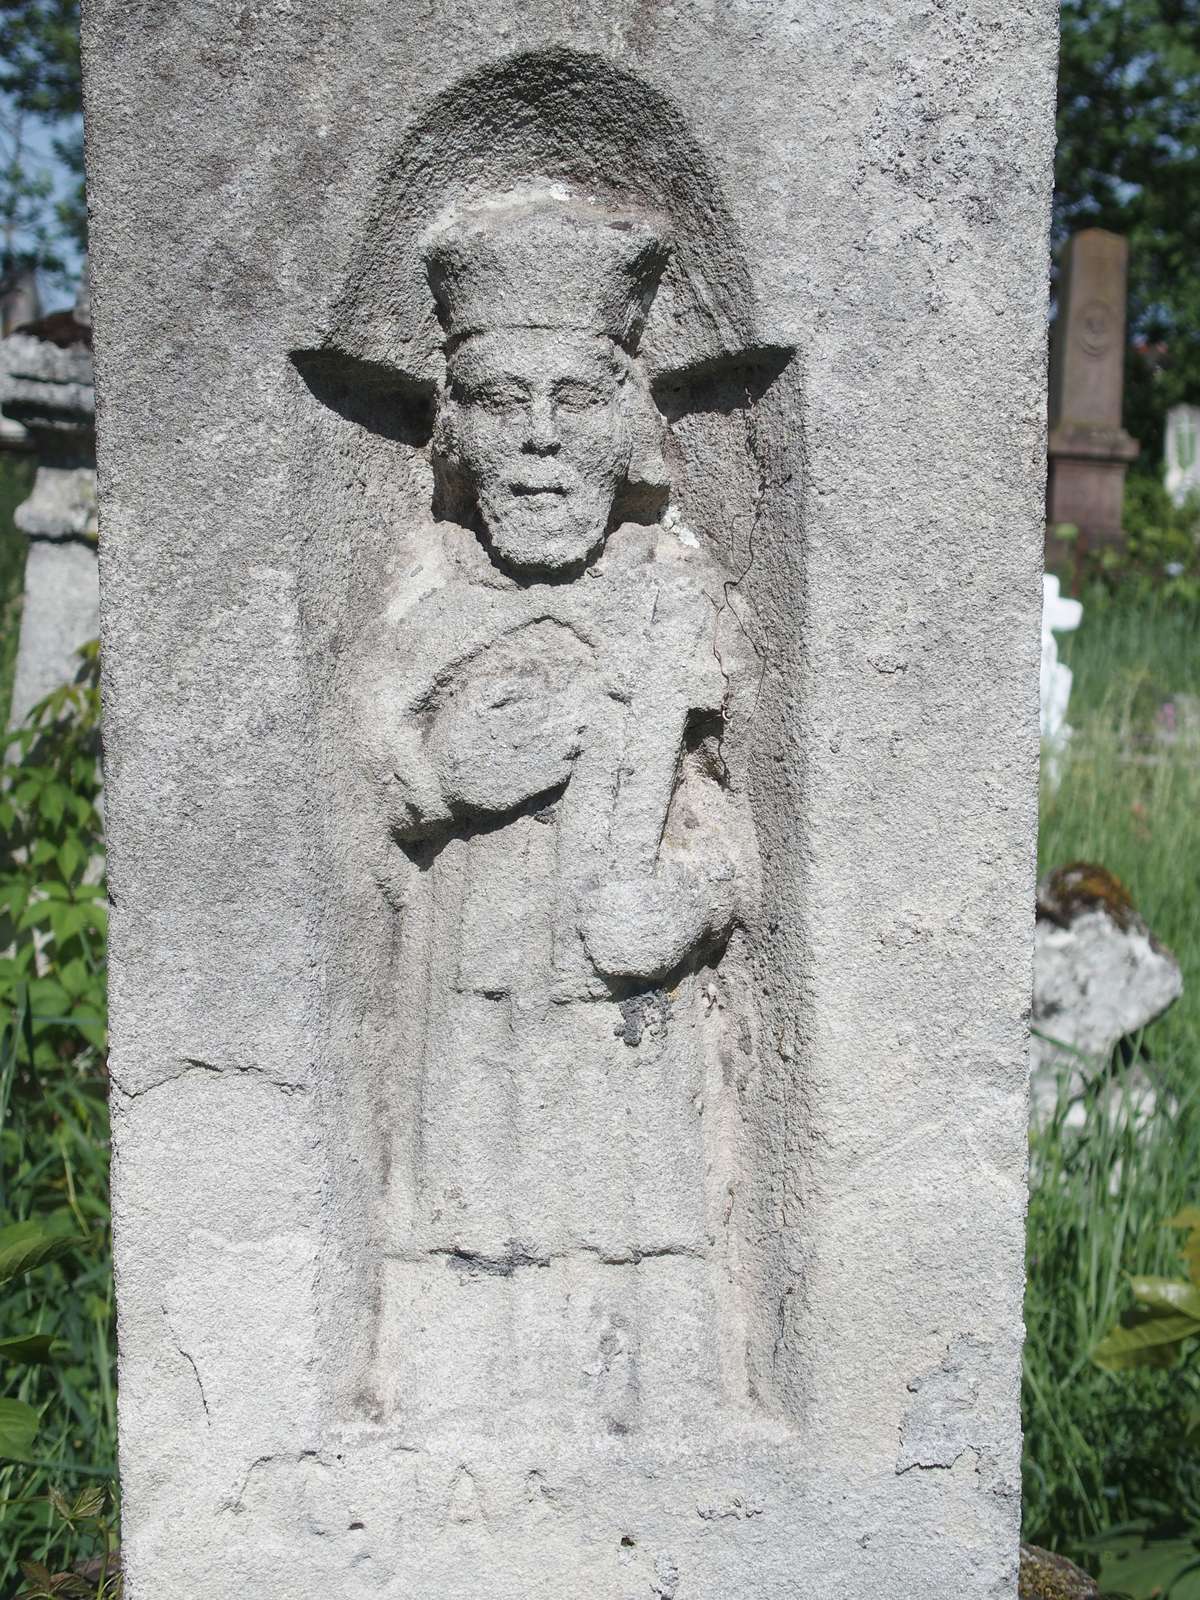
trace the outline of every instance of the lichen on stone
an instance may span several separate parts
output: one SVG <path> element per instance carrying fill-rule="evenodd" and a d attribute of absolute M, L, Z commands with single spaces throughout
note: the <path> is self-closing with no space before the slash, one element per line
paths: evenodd
<path fill-rule="evenodd" d="M 1099 1588 L 1089 1575 L 1064 1557 L 1032 1545 L 1022 1544 L 1020 1548 L 1020 1563 L 1018 1600 L 1102 1600 Z"/>
<path fill-rule="evenodd" d="M 1118 927 L 1125 931 L 1141 921 L 1128 888 L 1104 866 L 1083 861 L 1076 861 L 1049 871 L 1039 883 L 1037 890 L 1037 917 L 1067 929 L 1080 915 L 1093 910 L 1103 910 Z"/>

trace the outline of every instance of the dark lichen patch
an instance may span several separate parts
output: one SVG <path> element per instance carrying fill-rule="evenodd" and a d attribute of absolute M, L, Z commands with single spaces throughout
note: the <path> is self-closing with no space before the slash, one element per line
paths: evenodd
<path fill-rule="evenodd" d="M 1039 883 L 1037 891 L 1037 917 L 1067 929 L 1085 912 L 1097 910 L 1105 912 L 1118 927 L 1125 931 L 1142 923 L 1128 889 L 1115 875 L 1101 865 L 1079 861 L 1051 870 Z"/>
<path fill-rule="evenodd" d="M 1094 1580 L 1085 1572 L 1063 1557 L 1034 1546 L 1023 1544 L 1020 1549 L 1020 1566 L 1018 1600 L 1100 1600 L 1100 1592 Z"/>

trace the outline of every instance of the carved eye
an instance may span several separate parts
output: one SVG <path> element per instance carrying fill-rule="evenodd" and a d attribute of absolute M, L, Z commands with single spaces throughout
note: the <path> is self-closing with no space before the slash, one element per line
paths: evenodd
<path fill-rule="evenodd" d="M 468 389 L 462 396 L 462 402 L 496 414 L 509 414 L 528 404 L 528 397 L 524 390 L 515 385 L 496 382 L 490 382 Z"/>
<path fill-rule="evenodd" d="M 554 399 L 558 407 L 569 412 L 584 411 L 607 403 L 608 395 L 599 385 L 573 380 L 569 380 L 555 387 Z"/>

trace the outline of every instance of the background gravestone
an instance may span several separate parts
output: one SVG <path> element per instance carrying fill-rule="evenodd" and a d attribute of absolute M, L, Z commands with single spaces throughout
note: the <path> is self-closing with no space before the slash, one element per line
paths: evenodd
<path fill-rule="evenodd" d="M 91 326 L 85 290 L 73 310 L 56 312 L 29 324 L 0 341 L 0 406 L 6 419 L 19 428 L 37 463 L 32 493 L 14 512 L 15 527 L 29 538 L 19 642 L 15 665 L 10 721 L 15 727 L 35 704 L 61 684 L 73 681 L 81 665 L 76 651 L 99 633 L 99 602 L 96 545 L 95 405 L 92 375 Z"/>
<path fill-rule="evenodd" d="M 722 11 L 613 5 L 568 18 L 557 4 L 213 11 L 185 5 L 143 14 L 96 0 L 84 33 L 100 418 L 116 1252 L 120 1305 L 123 1539 L 130 1598 L 295 1594 L 473 1596 L 1013 1596 L 1016 1587 L 1027 1040 L 1037 763 L 1046 265 L 1056 33 L 1053 6 Z"/>
<path fill-rule="evenodd" d="M 1122 428 L 1128 246 L 1126 239 L 1100 229 L 1087 229 L 1072 237 L 1064 254 L 1051 355 L 1048 517 L 1052 549 L 1055 524 L 1071 524 L 1078 528 L 1085 547 L 1096 547 L 1120 541 L 1124 477 L 1128 462 L 1137 456 L 1139 445 Z"/>

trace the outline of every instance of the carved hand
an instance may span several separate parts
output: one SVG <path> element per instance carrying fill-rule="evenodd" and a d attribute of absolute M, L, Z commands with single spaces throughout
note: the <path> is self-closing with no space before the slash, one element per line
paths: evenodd
<path fill-rule="evenodd" d="M 472 812 L 498 815 L 564 783 L 579 752 L 586 723 L 577 695 L 571 687 L 550 687 L 535 674 L 514 671 L 500 675 L 483 677 L 461 684 L 454 696 L 437 714 L 429 740 L 430 754 L 446 800 L 455 813 Z"/>
<path fill-rule="evenodd" d="M 607 977 L 652 980 L 666 978 L 702 948 L 727 930 L 737 910 L 737 878 L 728 864 L 705 876 L 673 866 L 652 876 L 610 880 L 587 893 L 581 911 L 581 930 L 586 948 L 597 970 Z"/>

